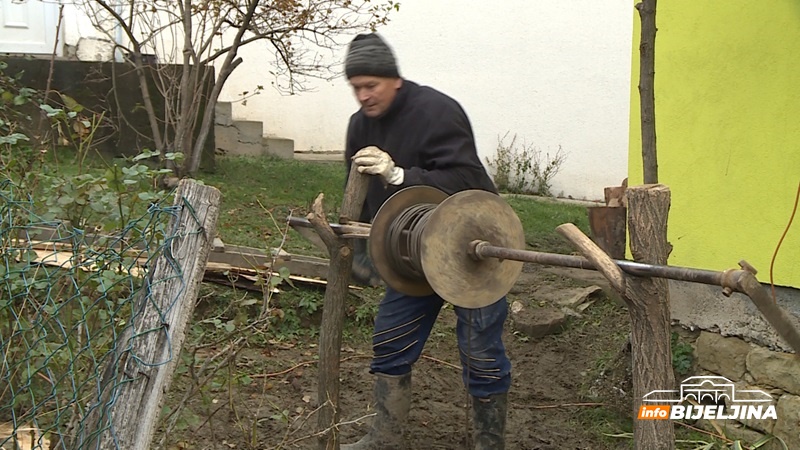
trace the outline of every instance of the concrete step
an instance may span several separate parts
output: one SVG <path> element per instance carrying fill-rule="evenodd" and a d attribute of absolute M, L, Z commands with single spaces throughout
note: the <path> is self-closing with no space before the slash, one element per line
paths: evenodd
<path fill-rule="evenodd" d="M 322 162 L 344 162 L 344 152 L 340 151 L 323 152 L 294 151 L 294 159 L 303 161 Z"/>

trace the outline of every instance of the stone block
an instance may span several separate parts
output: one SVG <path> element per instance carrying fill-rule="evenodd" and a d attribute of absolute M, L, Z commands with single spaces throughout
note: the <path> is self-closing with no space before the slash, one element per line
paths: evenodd
<path fill-rule="evenodd" d="M 325 162 L 334 162 L 339 163 L 344 162 L 344 152 L 317 152 L 299 151 L 294 152 L 294 159 L 302 161 Z"/>
<path fill-rule="evenodd" d="M 275 137 L 263 137 L 262 142 L 265 154 L 279 157 L 285 159 L 294 159 L 294 141 L 291 139 Z"/>
<path fill-rule="evenodd" d="M 746 418 L 742 419 L 737 419 L 735 420 L 748 427 L 766 434 L 771 434 L 777 421 L 773 419 L 750 419 Z M 748 383 L 742 382 L 736 382 L 734 384 L 736 392 L 739 392 L 749 390 L 760 390 L 769 393 L 769 390 L 758 386 L 754 386 Z M 760 403 L 763 405 L 768 405 L 768 403 Z M 777 398 L 777 396 L 773 394 L 773 398 Z"/>
<path fill-rule="evenodd" d="M 249 156 L 258 157 L 263 156 L 263 147 L 259 144 L 242 142 L 238 142 L 235 148 L 230 150 L 229 155 Z"/>
<path fill-rule="evenodd" d="M 751 345 L 740 339 L 733 337 L 724 337 L 718 334 L 705 331 L 701 333 L 696 342 L 696 348 L 695 352 L 697 357 L 698 363 L 702 368 L 721 375 L 732 380 L 737 381 L 742 379 L 746 370 L 746 362 L 747 356 L 751 349 Z"/>
<path fill-rule="evenodd" d="M 233 126 L 232 109 L 232 104 L 229 102 L 220 102 L 218 101 L 215 106 L 215 124 L 225 126 Z"/>
<path fill-rule="evenodd" d="M 782 439 L 789 449 L 800 449 L 800 396 L 791 395 L 787 394 L 782 396 L 779 400 L 776 408 L 777 422 L 773 430 L 773 434 Z"/>
<path fill-rule="evenodd" d="M 114 57 L 114 43 L 108 40 L 95 38 L 81 37 L 77 44 L 76 57 L 82 61 L 112 61 Z"/>
<path fill-rule="evenodd" d="M 233 125 L 239 132 L 239 142 L 253 144 L 258 144 L 259 148 L 262 144 L 263 134 L 263 123 L 259 121 L 234 120 Z"/>
<path fill-rule="evenodd" d="M 558 309 L 550 307 L 532 307 L 524 306 L 520 301 L 514 301 L 511 306 L 511 313 L 513 328 L 518 331 L 531 338 L 538 338 L 561 332 L 567 323 L 567 318 L 564 312 Z"/>
<path fill-rule="evenodd" d="M 765 385 L 779 388 L 791 394 L 800 395 L 800 358 L 793 354 L 778 352 L 774 352 L 761 347 L 755 347 L 747 354 L 747 370 L 754 378 L 755 384 L 763 386 Z"/>
<path fill-rule="evenodd" d="M 731 440 L 738 440 L 744 443 L 753 443 L 765 437 L 765 435 L 757 431 L 747 427 L 733 420 L 714 420 L 712 426 L 712 421 L 702 419 L 697 421 L 697 426 L 713 433 L 717 433 L 717 429 L 714 425 L 720 428 L 726 437 Z"/>
<path fill-rule="evenodd" d="M 224 126 L 216 125 L 214 129 L 215 137 L 215 149 L 224 151 L 228 153 L 238 146 L 238 129 L 232 126 Z"/>

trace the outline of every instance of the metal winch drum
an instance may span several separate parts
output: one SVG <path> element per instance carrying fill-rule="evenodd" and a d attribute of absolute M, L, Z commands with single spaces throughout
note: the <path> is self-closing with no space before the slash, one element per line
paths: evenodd
<path fill-rule="evenodd" d="M 414 296 L 423 296 L 435 293 L 451 304 L 466 308 L 479 308 L 492 304 L 509 292 L 522 271 L 523 262 L 509 259 L 481 258 L 475 250 L 480 243 L 514 249 L 525 249 L 525 239 L 522 224 L 512 208 L 498 195 L 483 190 L 466 190 L 449 196 L 441 190 L 425 186 L 414 186 L 398 191 L 381 206 L 373 221 L 369 235 L 369 252 L 374 265 L 387 285 L 400 292 Z"/>

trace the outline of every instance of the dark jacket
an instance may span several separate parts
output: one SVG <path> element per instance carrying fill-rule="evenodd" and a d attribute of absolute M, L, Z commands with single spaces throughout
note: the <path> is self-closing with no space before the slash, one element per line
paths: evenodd
<path fill-rule="evenodd" d="M 396 165 L 405 170 L 403 185 L 397 186 L 385 186 L 381 178 L 376 175 L 371 181 L 367 196 L 364 213 L 360 220 L 372 220 L 383 202 L 400 189 L 414 185 L 425 185 L 438 188 L 449 194 L 470 189 L 480 189 L 497 193 L 495 186 L 479 159 L 471 126 L 465 112 L 455 100 L 432 88 L 404 80 L 392 104 L 382 116 L 375 118 L 366 117 L 360 110 L 351 116 L 347 133 L 345 161 L 349 170 L 352 156 L 359 150 L 368 146 L 376 146 L 390 154 Z"/>

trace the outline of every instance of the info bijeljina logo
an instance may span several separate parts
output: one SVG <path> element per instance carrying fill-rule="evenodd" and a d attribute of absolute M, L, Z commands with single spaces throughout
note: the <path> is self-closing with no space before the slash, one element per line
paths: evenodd
<path fill-rule="evenodd" d="M 638 419 L 648 420 L 715 419 L 777 419 L 776 410 L 773 398 L 766 392 L 759 390 L 736 389 L 733 382 L 722 376 L 694 376 L 684 379 L 679 390 L 654 390 L 643 397 L 644 404 L 639 408 Z"/>

